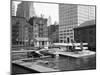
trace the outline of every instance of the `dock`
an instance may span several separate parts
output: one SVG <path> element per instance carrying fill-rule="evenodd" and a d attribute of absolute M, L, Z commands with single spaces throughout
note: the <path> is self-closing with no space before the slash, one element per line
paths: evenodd
<path fill-rule="evenodd" d="M 22 66 L 26 68 L 28 68 L 32 70 L 33 70 L 44 73 L 45 72 L 55 72 L 59 71 L 59 70 L 51 68 L 46 67 L 39 65 L 37 65 L 37 62 L 29 62 L 25 63 L 27 62 L 15 61 L 16 62 L 11 62 L 20 66 Z M 43 62 L 45 61 L 40 61 Z"/>
<path fill-rule="evenodd" d="M 72 57 L 77 58 L 87 57 L 96 55 L 96 52 L 87 50 L 82 50 L 84 51 L 79 51 L 78 53 L 72 52 L 63 52 L 65 51 L 59 52 L 54 53 L 56 52 L 49 52 L 52 54 L 56 54 L 56 53 L 60 55 Z"/>
<path fill-rule="evenodd" d="M 36 61 L 34 62 L 35 61 L 31 62 L 26 62 L 22 60 L 30 60 L 34 59 L 34 60 L 39 58 L 24 58 L 26 59 L 22 59 L 13 61 L 11 62 L 20 66 L 22 66 L 26 68 L 31 69 L 31 70 L 44 73 L 45 72 L 56 72 L 61 71 L 59 69 L 55 69 L 48 67 L 46 67 L 38 64 L 36 63 L 41 62 L 45 63 L 45 61 L 41 60 Z M 71 57 L 78 58 L 87 57 L 91 56 L 95 56 L 96 54 L 97 53 L 92 51 L 86 50 L 82 50 L 84 51 L 79 51 L 78 53 L 72 52 L 67 52 L 61 51 L 63 52 L 59 51 L 61 52 L 49 52 L 52 54 L 56 55 L 56 53 L 60 55 Z M 51 56 L 46 56 L 42 58 L 47 58 Z"/>

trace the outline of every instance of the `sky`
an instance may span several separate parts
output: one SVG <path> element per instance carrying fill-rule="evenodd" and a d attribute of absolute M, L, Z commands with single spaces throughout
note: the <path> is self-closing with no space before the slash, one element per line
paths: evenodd
<path fill-rule="evenodd" d="M 40 16 L 42 12 L 43 15 L 44 13 L 44 17 L 48 18 L 50 15 L 52 23 L 54 23 L 56 20 L 58 22 L 59 17 L 57 16 L 59 15 L 58 10 L 58 4 L 54 4 L 44 3 L 34 3 L 34 7 L 37 15 Z"/>
<path fill-rule="evenodd" d="M 54 4 L 46 3 L 34 3 L 34 7 L 36 15 L 40 17 L 42 13 L 44 16 L 44 18 L 48 18 L 50 15 L 51 19 L 51 21 L 52 25 L 55 21 L 58 23 L 59 23 L 59 15 L 58 17 L 59 13 L 58 10 L 59 12 L 58 8 L 58 4 Z M 21 2 L 16 1 L 14 2 L 16 9 L 15 9 L 17 12 L 17 5 Z"/>

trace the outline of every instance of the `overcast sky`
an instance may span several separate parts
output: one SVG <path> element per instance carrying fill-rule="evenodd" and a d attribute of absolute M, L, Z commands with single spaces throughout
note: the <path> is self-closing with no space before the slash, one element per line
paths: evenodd
<path fill-rule="evenodd" d="M 44 17 L 49 18 L 47 17 L 51 16 L 52 22 L 53 23 L 55 21 L 57 21 L 57 23 L 59 18 L 58 17 L 59 13 L 58 12 L 58 4 L 54 4 L 44 3 L 34 3 L 35 10 L 37 15 L 40 16 L 42 12 L 43 15 L 44 13 Z"/>
<path fill-rule="evenodd" d="M 46 3 L 34 3 L 35 12 L 37 16 L 41 16 L 42 13 L 46 19 L 47 18 L 50 16 L 51 16 L 51 22 L 54 23 L 55 21 L 59 22 L 59 15 L 58 17 L 59 13 L 58 10 L 59 12 L 58 8 L 58 4 L 54 4 Z M 17 9 L 17 5 L 21 2 L 15 1 L 14 3 L 16 7 L 16 11 Z"/>

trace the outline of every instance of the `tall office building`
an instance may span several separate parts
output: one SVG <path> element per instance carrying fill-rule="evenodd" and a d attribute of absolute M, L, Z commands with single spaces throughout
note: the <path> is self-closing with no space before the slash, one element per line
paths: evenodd
<path fill-rule="evenodd" d="M 51 17 L 50 16 L 48 17 L 47 26 L 50 26 L 52 24 L 51 21 Z"/>
<path fill-rule="evenodd" d="M 16 15 L 16 10 L 15 9 L 16 7 L 14 1 L 12 1 L 11 10 L 11 15 L 14 16 Z"/>
<path fill-rule="evenodd" d="M 30 1 L 22 1 L 18 6 L 16 16 L 23 17 L 25 17 L 28 21 L 30 17 L 36 16 L 34 8 L 33 4 L 34 6 L 34 3 Z"/>
<path fill-rule="evenodd" d="M 82 23 L 86 21 L 92 20 L 95 19 L 95 6 L 80 5 L 72 4 L 59 4 L 59 42 L 71 42 L 71 40 L 74 40 L 74 32 L 73 28 L 77 27 L 78 26 Z"/>

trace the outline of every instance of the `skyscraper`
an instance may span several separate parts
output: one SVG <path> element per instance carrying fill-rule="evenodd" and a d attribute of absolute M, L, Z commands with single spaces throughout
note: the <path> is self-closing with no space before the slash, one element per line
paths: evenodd
<path fill-rule="evenodd" d="M 71 42 L 71 40 L 74 40 L 74 32 L 73 28 L 77 27 L 78 26 L 82 23 L 86 21 L 92 20 L 95 19 L 95 6 L 82 5 L 70 4 L 59 4 L 59 26 L 60 24 L 59 29 L 59 41 L 62 42 Z"/>
<path fill-rule="evenodd" d="M 36 16 L 34 8 L 33 4 L 34 6 L 33 2 L 29 1 L 30 2 L 26 1 L 23 1 L 18 5 L 17 12 L 16 16 L 23 17 L 25 17 L 28 21 L 30 17 Z"/>
<path fill-rule="evenodd" d="M 15 8 L 15 4 L 13 0 L 12 2 L 11 9 L 11 15 L 14 16 L 17 14 L 14 12 L 16 12 Z"/>
<path fill-rule="evenodd" d="M 47 25 L 50 26 L 51 24 L 51 17 L 49 16 L 48 18 Z"/>

